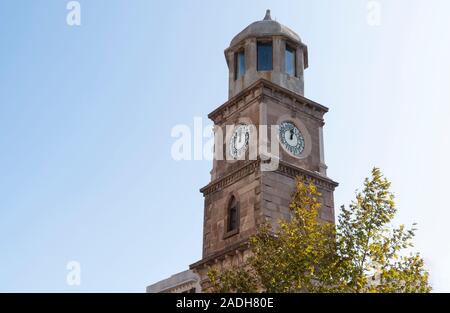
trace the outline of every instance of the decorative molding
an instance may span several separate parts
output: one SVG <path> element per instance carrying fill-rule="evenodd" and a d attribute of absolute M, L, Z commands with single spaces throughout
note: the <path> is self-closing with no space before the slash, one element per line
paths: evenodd
<path fill-rule="evenodd" d="M 166 279 L 160 281 L 152 285 L 146 287 L 146 293 L 179 293 L 187 291 L 192 288 L 199 290 L 200 286 L 199 283 L 200 279 L 199 275 L 191 270 L 188 270 L 175 274 Z"/>
<path fill-rule="evenodd" d="M 236 255 L 240 258 L 239 251 L 244 251 L 248 249 L 249 243 L 249 239 L 243 239 L 222 250 L 205 257 L 189 266 L 190 270 L 198 270 L 198 269 L 213 265 L 221 261 L 225 260 L 227 256 L 232 256 Z"/>
<path fill-rule="evenodd" d="M 307 179 L 312 181 L 316 186 L 329 190 L 333 191 L 339 184 L 331 179 L 320 174 L 321 173 L 311 171 L 297 167 L 291 165 L 285 162 L 280 161 L 278 169 L 274 171 L 289 177 L 294 178 L 301 176 L 303 176 Z"/>
<path fill-rule="evenodd" d="M 237 113 L 238 114 L 247 108 L 251 105 L 256 102 L 261 102 L 263 95 L 254 95 L 254 92 L 250 92 L 249 94 L 252 98 L 248 99 L 248 95 L 244 96 L 243 98 L 231 103 L 221 111 L 214 116 L 208 115 L 208 117 L 214 121 L 216 125 L 223 123 L 223 121 L 228 119 Z"/>
<path fill-rule="evenodd" d="M 317 186 L 328 190 L 333 190 L 340 184 L 323 175 L 322 174 L 294 166 L 280 160 L 278 168 L 275 172 L 294 178 L 302 176 L 312 180 Z M 255 160 L 245 165 L 231 173 L 223 177 L 212 182 L 199 190 L 206 196 L 218 190 L 220 190 L 253 173 L 259 171 L 261 160 Z"/>
<path fill-rule="evenodd" d="M 261 100 L 263 97 L 268 96 L 278 101 L 285 99 L 293 103 L 293 106 L 297 111 L 299 106 L 318 113 L 322 115 L 328 112 L 328 108 L 318 103 L 304 97 L 296 93 L 271 82 L 265 79 L 260 79 L 230 99 L 207 116 L 217 124 L 221 123 L 225 119 L 237 111 L 241 111 L 247 107 L 256 100 Z M 316 119 L 319 117 L 312 115 Z M 266 93 L 265 91 L 270 91 L 270 93 Z"/>
<path fill-rule="evenodd" d="M 253 173 L 259 169 L 260 161 L 256 160 L 249 163 L 229 174 L 212 182 L 206 186 L 199 190 L 203 193 L 204 197 L 205 196 L 220 189 L 222 189 L 247 176 Z"/>
<path fill-rule="evenodd" d="M 160 293 L 181 293 L 189 290 L 193 288 L 197 289 L 196 286 L 197 282 L 198 283 L 200 282 L 196 280 L 188 280 L 190 281 L 183 282 L 178 285 L 171 287 L 168 288 L 159 292 Z"/>
<path fill-rule="evenodd" d="M 261 96 L 264 100 L 266 98 L 276 102 L 277 105 L 282 105 L 291 111 L 292 115 L 298 116 L 302 115 L 317 121 L 323 126 L 324 124 L 323 116 L 323 112 L 317 110 L 313 107 L 297 101 L 295 99 L 293 100 L 287 97 L 281 97 L 276 94 L 269 94 L 265 93 Z"/>

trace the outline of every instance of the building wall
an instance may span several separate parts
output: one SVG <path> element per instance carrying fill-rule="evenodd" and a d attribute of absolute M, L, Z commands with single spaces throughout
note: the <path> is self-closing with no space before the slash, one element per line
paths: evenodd
<path fill-rule="evenodd" d="M 200 278 L 193 270 L 187 270 L 182 272 L 175 274 L 168 278 L 160 281 L 147 287 L 146 290 L 147 293 L 201 293 Z"/>
<path fill-rule="evenodd" d="M 256 225 L 255 220 L 255 215 L 259 213 L 260 193 L 260 175 L 258 170 L 255 168 L 253 173 L 238 179 L 230 185 L 205 196 L 204 228 L 203 249 L 203 258 L 207 257 L 236 243 L 247 238 L 254 233 Z M 239 204 L 239 218 L 238 233 L 234 235 L 230 235 L 226 233 L 227 208 L 231 196 L 235 196 Z"/>
<path fill-rule="evenodd" d="M 305 150 L 299 157 L 295 157 L 283 149 L 279 143 L 278 133 L 272 134 L 268 131 L 269 136 L 267 145 L 270 152 L 271 141 L 275 141 L 278 147 L 279 167 L 274 171 L 261 171 L 261 159 L 249 160 L 248 150 L 245 160 L 217 160 L 213 161 L 212 181 L 201 190 L 205 197 L 204 208 L 203 258 L 189 267 L 199 274 L 202 288 L 207 288 L 208 284 L 207 272 L 210 267 L 223 268 L 233 264 L 241 264 L 250 253 L 248 249 L 248 238 L 256 233 L 258 225 L 268 220 L 276 227 L 278 219 L 286 219 L 290 217 L 289 205 L 298 175 L 314 181 L 322 195 L 322 207 L 319 213 L 320 219 L 334 223 L 334 207 L 333 192 L 337 184 L 326 176 L 326 167 L 323 157 L 322 129 L 324 124 L 323 115 L 327 112 L 327 108 L 266 80 L 260 80 L 221 106 L 209 115 L 217 127 L 223 128 L 241 122 L 258 125 L 278 125 L 284 121 L 293 121 L 301 131 L 305 139 Z M 230 234 L 226 233 L 227 209 L 232 195 L 239 201 L 239 223 L 238 232 Z M 223 152 L 228 152 L 228 137 L 223 146 Z M 255 134 L 259 136 L 257 128 Z"/>

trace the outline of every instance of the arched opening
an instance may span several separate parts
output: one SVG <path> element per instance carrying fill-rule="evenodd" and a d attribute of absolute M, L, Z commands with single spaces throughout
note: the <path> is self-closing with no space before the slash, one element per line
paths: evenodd
<path fill-rule="evenodd" d="M 232 232 L 236 232 L 238 229 L 239 209 L 238 206 L 238 202 L 234 196 L 232 196 L 229 201 L 227 211 L 227 233 Z"/>

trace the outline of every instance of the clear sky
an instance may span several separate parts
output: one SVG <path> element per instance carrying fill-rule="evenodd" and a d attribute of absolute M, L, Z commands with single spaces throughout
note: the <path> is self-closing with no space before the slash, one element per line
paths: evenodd
<path fill-rule="evenodd" d="M 397 223 L 419 223 L 415 247 L 425 258 L 435 291 L 450 291 L 450 214 L 449 193 L 450 125 L 448 121 L 450 96 L 450 2 L 446 0 L 382 0 L 380 26 L 371 26 L 368 22 L 367 0 L 215 1 L 81 0 L 81 26 L 67 26 L 66 0 L 4 0 L 0 5 L 0 291 L 106 292 L 110 291 L 143 292 L 147 285 L 184 269 L 201 257 L 203 211 L 203 198 L 198 189 L 209 182 L 210 161 L 174 161 L 171 156 L 171 129 L 178 124 L 193 126 L 194 117 L 203 117 L 205 125 L 207 114 L 227 100 L 227 68 L 223 53 L 233 36 L 253 21 L 262 19 L 267 8 L 272 9 L 272 17 L 298 32 L 309 48 L 310 67 L 305 74 L 305 96 L 331 108 L 326 116 L 325 150 L 329 176 L 340 183 L 335 193 L 336 207 L 349 202 L 373 166 L 379 166 L 392 182 L 399 210 Z M 68 261 L 77 261 L 81 266 L 81 286 L 71 286 L 66 283 Z"/>

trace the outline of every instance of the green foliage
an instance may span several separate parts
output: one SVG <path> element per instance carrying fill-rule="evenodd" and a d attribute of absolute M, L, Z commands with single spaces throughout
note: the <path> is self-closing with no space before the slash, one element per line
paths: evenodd
<path fill-rule="evenodd" d="M 320 194 L 313 183 L 302 178 L 298 178 L 296 188 L 289 207 L 291 212 L 291 220 L 279 220 L 276 229 L 267 223 L 262 225 L 255 236 L 250 238 L 251 255 L 241 267 L 232 266 L 220 272 L 211 268 L 208 274 L 211 282 L 211 292 L 319 292 L 429 292 L 428 275 L 424 268 L 424 263 L 419 254 L 406 255 L 405 251 L 411 247 L 415 229 L 406 229 L 403 225 L 393 229 L 390 224 L 396 213 L 393 194 L 389 190 L 390 184 L 382 175 L 379 169 L 374 168 L 371 179 L 365 178 L 363 190 L 357 193 L 356 198 L 348 207 L 342 206 L 337 225 L 319 220 Z"/>
<path fill-rule="evenodd" d="M 213 292 L 222 293 L 229 293 L 233 292 L 242 293 L 254 293 L 258 291 L 258 282 L 254 273 L 242 268 L 233 268 L 220 273 L 216 270 L 212 269 L 208 272 L 208 276 L 211 282 L 214 287 Z"/>

